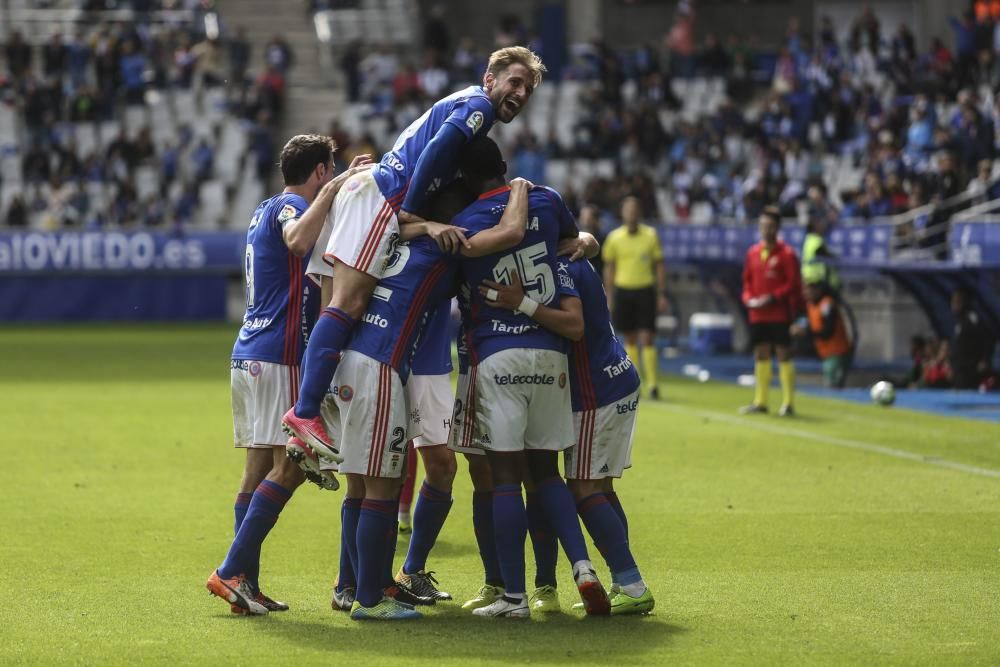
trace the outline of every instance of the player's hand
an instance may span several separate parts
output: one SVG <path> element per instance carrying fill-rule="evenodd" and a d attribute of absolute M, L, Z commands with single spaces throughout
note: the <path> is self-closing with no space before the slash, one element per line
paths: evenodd
<path fill-rule="evenodd" d="M 359 159 L 357 158 L 351 162 L 352 166 L 327 183 L 322 189 L 330 195 L 335 196 L 347 181 L 356 174 L 361 172 L 370 170 L 375 165 L 369 161 L 356 166 L 353 164 Z"/>
<path fill-rule="evenodd" d="M 372 163 L 373 159 L 371 154 L 360 154 L 355 157 L 351 162 L 348 169 L 352 169 L 356 167 L 360 167 Z"/>
<path fill-rule="evenodd" d="M 657 306 L 658 313 L 662 315 L 670 313 L 670 304 L 668 298 L 663 294 L 658 295 Z"/>
<path fill-rule="evenodd" d="M 595 237 L 589 233 L 581 232 L 579 236 L 575 238 L 565 238 L 560 240 L 557 249 L 557 254 L 561 256 L 568 255 L 571 262 L 586 257 L 593 257 L 599 252 L 600 246 Z"/>
<path fill-rule="evenodd" d="M 442 251 L 451 254 L 458 254 L 463 248 L 470 248 L 471 246 L 465 236 L 466 229 L 446 224 L 429 221 L 423 223 L 426 227 L 426 232 L 437 244 Z"/>
<path fill-rule="evenodd" d="M 525 188 L 531 190 L 534 186 L 534 184 L 526 179 L 519 177 L 513 179 L 510 183 L 511 189 L 518 188 Z"/>
<path fill-rule="evenodd" d="M 486 280 L 478 287 L 479 291 L 490 307 L 516 311 L 525 296 L 523 288 L 517 271 L 512 271 L 511 276 L 511 285 L 505 285 L 492 281 Z"/>

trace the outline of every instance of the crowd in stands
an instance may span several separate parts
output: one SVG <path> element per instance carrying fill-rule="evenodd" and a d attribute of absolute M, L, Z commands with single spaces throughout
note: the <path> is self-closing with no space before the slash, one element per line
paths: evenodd
<path fill-rule="evenodd" d="M 56 29 L 40 44 L 32 44 L 19 28 L 11 31 L 3 49 L 5 67 L 0 68 L 0 148 L 6 161 L 18 166 L 0 170 L 0 220 L 13 228 L 37 224 L 49 228 L 188 224 L 200 209 L 202 184 L 220 176 L 219 151 L 228 160 L 240 160 L 240 165 L 228 165 L 230 199 L 244 160 L 253 165 L 247 170 L 263 182 L 270 174 L 277 156 L 271 134 L 283 110 L 284 76 L 293 63 L 293 52 L 279 35 L 266 45 L 251 45 L 240 26 L 223 36 L 211 0 L 154 0 L 103 1 L 80 4 L 83 12 L 70 35 Z M 224 144 L 222 120 L 241 120 L 238 155 Z M 253 48 L 264 48 L 266 68 L 254 77 L 248 69 Z M 130 10 L 125 20 L 117 10 Z"/>
<path fill-rule="evenodd" d="M 498 130 L 514 174 L 560 187 L 573 206 L 596 205 L 608 221 L 626 193 L 638 196 L 648 219 L 700 223 L 724 219 L 753 221 L 764 206 L 777 201 L 785 215 L 832 221 L 868 220 L 929 207 L 968 192 L 967 202 L 1000 194 L 993 178 L 1000 141 L 1000 101 L 990 89 L 1000 78 L 1000 23 L 991 3 L 958 4 L 949 31 L 922 48 L 905 24 L 890 30 L 868 9 L 848 25 L 836 25 L 826 17 L 813 35 L 791 20 L 780 48 L 763 49 L 753 35 L 716 35 L 697 24 L 696 5 L 681 1 L 674 22 L 660 42 L 619 49 L 600 42 L 572 45 L 565 68 L 546 83 L 552 104 L 530 104 L 522 120 Z M 44 45 L 30 46 L 16 30 L 7 41 L 0 90 L 1 103 L 18 110 L 24 130 L 21 144 L 23 180 L 59 193 L 69 183 L 104 177 L 120 185 L 118 195 L 127 202 L 104 217 L 120 221 L 120 211 L 176 209 L 192 182 L 155 207 L 134 199 L 125 180 L 137 160 L 157 165 L 169 187 L 173 173 L 202 173 L 214 141 L 180 130 L 172 143 L 154 135 L 152 155 L 140 128 L 127 128 L 128 136 L 105 142 L 104 150 L 80 154 L 62 127 L 119 118 L 124 106 L 149 104 L 151 91 L 222 89 L 225 112 L 247 120 L 250 156 L 258 176 L 265 179 L 273 168 L 275 145 L 267 131 L 283 112 L 286 71 L 295 64 L 293 51 L 279 36 L 266 45 L 251 45 L 239 27 L 225 34 L 207 34 L 200 18 L 213 10 L 211 0 L 119 0 L 137 11 L 129 22 L 82 22 L 75 35 L 54 34 Z M 513 14 L 500 19 L 493 44 L 480 44 L 459 35 L 440 6 L 426 13 L 418 51 L 356 40 L 337 51 L 349 105 L 364 109 L 361 126 L 331 125 L 345 163 L 356 152 L 385 150 L 394 136 L 436 99 L 461 85 L 478 82 L 490 49 L 518 42 L 544 52 L 539 36 Z M 149 21 L 151 10 L 180 7 L 192 10 L 193 20 L 171 23 Z M 24 221 L 19 211 L 43 205 L 28 188 L 16 205 L 11 223 Z M 251 48 L 264 49 L 266 69 L 248 78 Z M 900 228 L 904 235 L 936 222 L 933 211 Z M 334 9 L 344 3 L 327 0 L 311 3 L 311 9 Z"/>
<path fill-rule="evenodd" d="M 566 114 L 564 95 L 546 123 L 515 123 L 516 131 L 503 134 L 513 173 L 548 183 L 553 161 L 610 161 L 612 172 L 556 183 L 576 205 L 595 204 L 610 214 L 624 193 L 638 194 L 650 220 L 706 222 L 723 218 L 753 222 L 764 205 L 778 201 L 785 215 L 858 222 L 920 209 L 969 193 L 969 200 L 1000 195 L 993 179 L 1000 143 L 1000 102 L 991 91 L 1000 76 L 1000 24 L 992 10 L 958 4 L 948 34 L 921 48 L 908 26 L 888 28 L 868 9 L 847 26 L 823 18 L 818 33 L 808 34 L 792 19 L 780 49 L 762 50 L 754 37 L 697 32 L 695 7 L 681 1 L 675 22 L 661 42 L 620 50 L 599 42 L 574 45 L 558 86 L 571 87 L 578 98 Z M 387 45 L 355 43 L 343 51 L 340 63 L 351 102 L 366 105 L 367 117 L 385 117 L 396 131 L 443 93 L 479 79 L 486 53 L 495 46 L 518 42 L 542 49 L 537 36 L 512 15 L 497 25 L 494 44 L 478 46 L 466 37 L 456 40 L 441 14 L 431 14 L 424 26 L 421 56 L 402 56 Z M 933 223 L 933 217 L 915 217 L 916 227 Z M 378 137 L 366 136 L 362 142 L 371 146 Z"/>

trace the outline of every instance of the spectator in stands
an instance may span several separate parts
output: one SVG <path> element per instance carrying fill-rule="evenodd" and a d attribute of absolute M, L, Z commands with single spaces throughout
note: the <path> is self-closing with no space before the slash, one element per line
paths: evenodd
<path fill-rule="evenodd" d="M 362 83 L 361 65 L 362 61 L 362 45 L 360 41 L 355 40 L 347 45 L 341 56 L 339 64 L 344 76 L 346 83 L 346 90 L 348 101 L 352 103 L 357 102 L 361 99 Z"/>
<path fill-rule="evenodd" d="M 546 182 L 545 170 L 546 158 L 544 153 L 539 146 L 536 137 L 529 131 L 521 134 L 513 153 L 513 174 L 537 184 L 542 184 Z"/>
<path fill-rule="evenodd" d="M 18 29 L 11 32 L 5 47 L 5 55 L 7 63 L 7 68 L 12 78 L 16 80 L 25 78 L 30 74 L 32 62 L 32 49 L 25 41 L 22 34 Z"/>
<path fill-rule="evenodd" d="M 670 65 L 673 76 L 684 78 L 690 78 L 694 75 L 695 65 L 694 19 L 694 10 L 689 0 L 681 0 L 678 4 L 677 12 L 672 27 L 665 38 L 665 42 L 670 52 Z"/>
<path fill-rule="evenodd" d="M 961 18 L 949 17 L 949 23 L 954 32 L 955 38 L 956 68 L 957 82 L 960 87 L 973 82 L 974 69 L 976 65 L 976 47 L 974 14 L 971 10 L 963 13 Z"/>
<path fill-rule="evenodd" d="M 283 35 L 275 34 L 265 47 L 264 51 L 266 64 L 274 68 L 284 75 L 291 69 L 294 64 L 294 52 Z"/>
<path fill-rule="evenodd" d="M 14 229 L 27 227 L 28 223 L 28 215 L 27 206 L 23 197 L 21 194 L 15 194 L 8 205 L 6 217 L 6 225 Z"/>
<path fill-rule="evenodd" d="M 44 76 L 49 79 L 61 79 L 68 66 L 69 54 L 68 49 L 63 42 L 62 34 L 56 31 L 42 49 L 42 59 Z"/>
<path fill-rule="evenodd" d="M 128 39 L 122 45 L 122 52 L 120 60 L 120 75 L 122 88 L 127 105 L 140 105 L 144 103 L 146 82 L 145 78 L 147 65 L 146 57 L 138 50 L 136 40 Z"/>
<path fill-rule="evenodd" d="M 965 192 L 978 200 L 985 200 L 988 190 L 993 180 L 992 175 L 992 170 L 993 166 L 992 161 L 988 159 L 983 159 L 978 164 L 976 174 L 970 180 L 966 188 Z"/>
<path fill-rule="evenodd" d="M 443 4 L 438 3 L 433 5 L 428 13 L 428 17 L 423 26 L 423 46 L 432 51 L 435 62 L 443 62 L 451 47 L 451 40 L 449 28 L 445 20 L 446 9 Z"/>
<path fill-rule="evenodd" d="M 970 292 L 964 288 L 958 288 L 951 295 L 951 308 L 954 319 L 954 331 L 949 347 L 953 387 L 960 389 L 976 389 L 989 371 L 996 344 L 995 338 L 972 305 Z"/>
<path fill-rule="evenodd" d="M 242 86 L 246 78 L 252 53 L 252 46 L 246 36 L 246 28 L 241 24 L 237 24 L 234 34 L 228 45 L 228 54 L 230 85 Z"/>

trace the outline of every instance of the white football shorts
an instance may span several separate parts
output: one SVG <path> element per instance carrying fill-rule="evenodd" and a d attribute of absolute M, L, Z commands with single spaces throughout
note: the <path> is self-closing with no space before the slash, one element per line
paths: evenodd
<path fill-rule="evenodd" d="M 299 366 L 291 366 L 261 361 L 232 359 L 231 364 L 231 395 L 234 430 L 234 446 L 241 448 L 263 448 L 285 445 L 289 437 L 282 431 L 281 420 L 285 413 L 297 400 L 299 385 Z"/>
<path fill-rule="evenodd" d="M 369 170 L 353 175 L 341 188 L 328 215 L 331 221 L 329 237 L 323 258 L 326 263 L 333 266 L 335 262 L 340 262 L 377 279 L 381 278 L 387 262 L 394 250 L 399 237 L 399 225 L 397 215 L 391 204 L 386 201 L 375 180 L 373 171 Z"/>
<path fill-rule="evenodd" d="M 416 448 L 446 444 L 448 440 L 453 408 L 455 397 L 452 391 L 450 374 L 432 375 L 421 375 L 411 374 L 406 385 L 409 405 L 419 413 L 422 434 L 412 439 Z"/>
<path fill-rule="evenodd" d="M 620 400 L 594 409 L 573 413 L 574 428 L 576 435 L 576 444 L 565 452 L 565 475 L 567 479 L 590 480 L 610 477 L 620 478 L 626 468 L 631 467 L 631 456 L 639 398 L 639 389 Z"/>
<path fill-rule="evenodd" d="M 345 460 L 336 467 L 340 473 L 389 478 L 397 478 L 406 471 L 405 458 L 407 441 L 421 434 L 419 415 L 409 409 L 406 392 L 396 371 L 389 366 L 349 349 L 343 353 L 332 383 L 332 391 L 338 411 L 339 450 Z"/>
<path fill-rule="evenodd" d="M 480 447 L 488 451 L 511 452 L 526 450 L 562 451 L 574 443 L 570 393 L 567 377 L 567 358 L 564 353 L 548 350 L 516 348 L 499 351 L 477 364 L 475 387 L 475 422 L 473 438 Z"/>

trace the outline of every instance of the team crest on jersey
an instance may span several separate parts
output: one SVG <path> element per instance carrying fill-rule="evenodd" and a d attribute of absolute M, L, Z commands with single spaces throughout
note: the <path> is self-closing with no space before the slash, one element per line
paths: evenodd
<path fill-rule="evenodd" d="M 249 365 L 248 369 L 251 376 L 255 378 L 261 374 L 262 368 L 260 362 L 252 361 Z"/>
<path fill-rule="evenodd" d="M 484 117 L 483 113 L 479 111 L 475 111 L 466 121 L 467 126 L 472 130 L 473 134 L 477 133 L 480 130 L 484 123 Z"/>
<path fill-rule="evenodd" d="M 560 389 L 565 388 L 566 384 L 566 375 L 565 373 L 561 373 L 558 380 L 558 384 L 560 388 Z"/>
<path fill-rule="evenodd" d="M 277 219 L 279 223 L 284 223 L 295 218 L 298 212 L 295 207 L 287 203 L 281 210 L 278 215 Z"/>
<path fill-rule="evenodd" d="M 340 385 L 338 389 L 339 389 L 338 394 L 341 400 L 345 402 L 349 402 L 354 397 L 354 392 L 353 388 L 349 385 Z"/>

